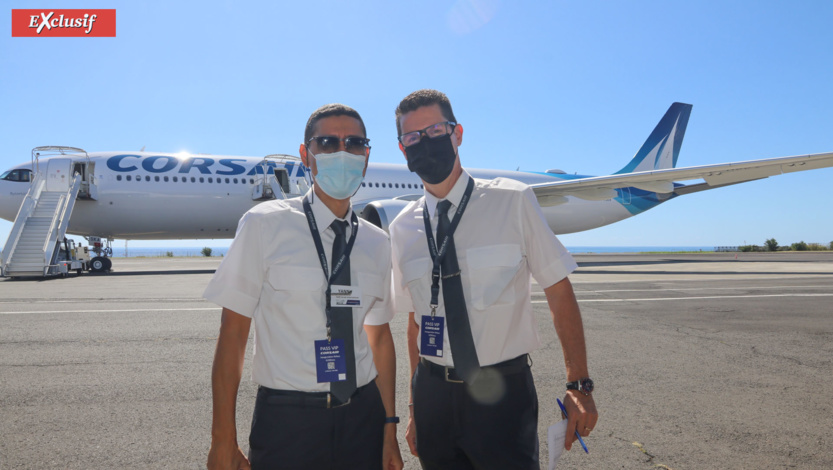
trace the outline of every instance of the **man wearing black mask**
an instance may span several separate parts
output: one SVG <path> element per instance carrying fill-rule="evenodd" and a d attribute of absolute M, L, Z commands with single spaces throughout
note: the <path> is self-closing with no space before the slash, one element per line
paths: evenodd
<path fill-rule="evenodd" d="M 461 167 L 458 150 L 462 143 L 463 127 L 457 123 L 447 96 L 435 90 L 419 90 L 404 98 L 395 112 L 400 145 L 411 170 L 419 175 L 425 186 L 425 196 L 407 206 L 390 226 L 396 311 L 409 312 L 408 339 L 412 378 L 410 415 L 406 436 L 411 452 L 419 457 L 424 469 L 538 469 L 537 411 L 538 402 L 527 355 L 540 345 L 530 298 L 530 274 L 543 287 L 565 358 L 567 389 L 564 400 L 569 418 L 565 448 L 570 450 L 577 432 L 587 437 L 598 419 L 589 378 L 581 317 L 568 276 L 577 265 L 550 230 L 530 187 L 511 179 L 475 180 Z"/>

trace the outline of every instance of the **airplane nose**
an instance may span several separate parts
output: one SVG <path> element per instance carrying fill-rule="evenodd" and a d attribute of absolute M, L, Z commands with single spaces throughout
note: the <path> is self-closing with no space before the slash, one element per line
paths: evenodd
<path fill-rule="evenodd" d="M 4 219 L 8 221 L 13 222 L 20 207 L 21 202 L 25 196 L 25 191 L 20 194 L 8 182 L 0 180 L 0 219 Z M 29 186 L 25 185 L 27 191 Z"/>

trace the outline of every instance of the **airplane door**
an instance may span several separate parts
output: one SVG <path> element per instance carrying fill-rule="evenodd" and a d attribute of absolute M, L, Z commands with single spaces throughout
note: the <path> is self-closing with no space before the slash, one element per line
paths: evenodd
<path fill-rule="evenodd" d="M 53 158 L 48 161 L 46 187 L 46 191 L 66 191 L 69 187 L 71 178 L 72 160 L 67 158 Z"/>

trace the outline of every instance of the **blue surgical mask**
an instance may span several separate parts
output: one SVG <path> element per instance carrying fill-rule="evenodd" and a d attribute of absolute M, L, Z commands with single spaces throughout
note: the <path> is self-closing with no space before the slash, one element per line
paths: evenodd
<path fill-rule="evenodd" d="M 363 174 L 366 160 L 366 156 L 352 154 L 345 151 L 334 152 L 336 153 L 314 155 L 318 174 L 314 176 L 315 182 L 327 195 L 340 200 L 350 198 L 359 188 L 364 178 Z"/>

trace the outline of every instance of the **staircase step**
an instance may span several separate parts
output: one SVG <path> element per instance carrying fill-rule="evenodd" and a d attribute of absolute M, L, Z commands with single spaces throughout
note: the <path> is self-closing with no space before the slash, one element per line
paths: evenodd
<path fill-rule="evenodd" d="M 41 263 L 9 263 L 9 272 L 16 271 L 41 271 L 45 266 Z"/>

